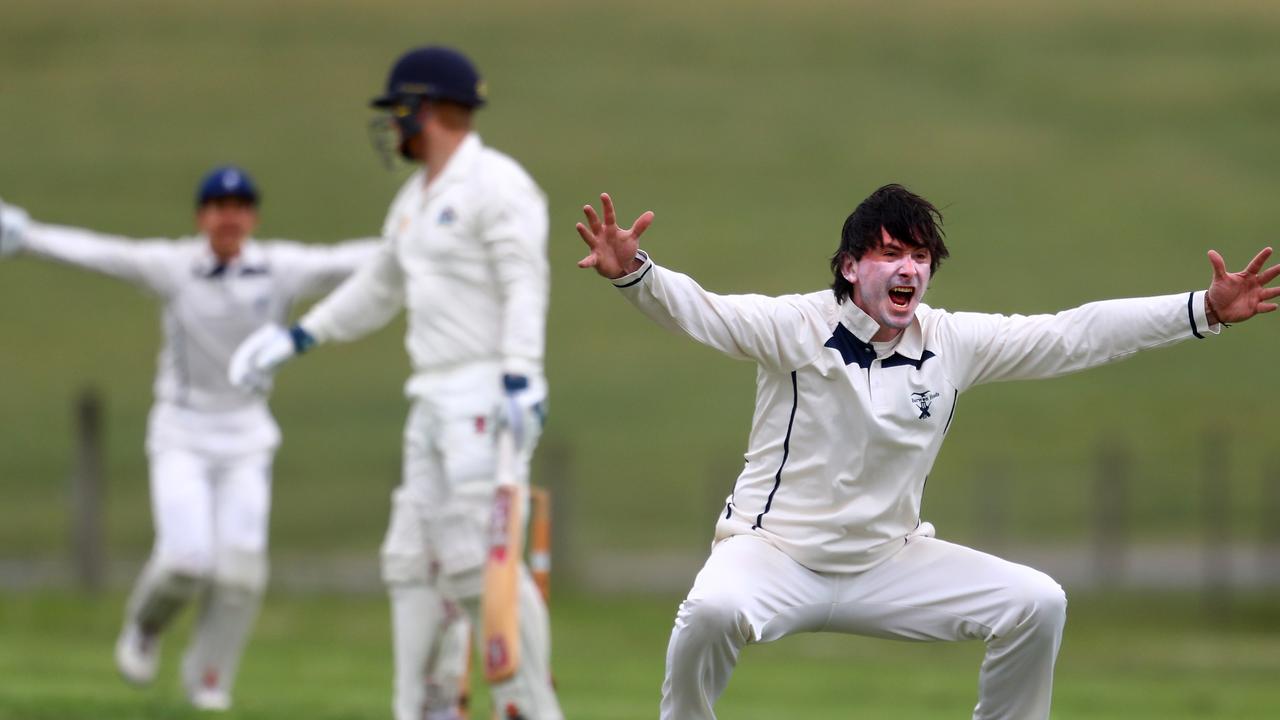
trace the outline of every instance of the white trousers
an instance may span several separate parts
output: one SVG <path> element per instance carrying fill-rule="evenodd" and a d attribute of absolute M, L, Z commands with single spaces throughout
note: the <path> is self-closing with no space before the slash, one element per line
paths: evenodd
<path fill-rule="evenodd" d="M 160 565 L 195 577 L 212 578 L 221 576 L 241 584 L 260 585 L 255 578 L 242 578 L 243 573 L 233 558 L 246 555 L 260 556 L 266 553 L 270 510 L 270 475 L 273 452 L 267 451 L 236 457 L 219 458 L 185 450 L 173 449 L 151 453 L 150 462 L 150 488 L 155 537 L 152 559 Z"/>
<path fill-rule="evenodd" d="M 495 487 L 496 451 L 493 414 L 501 398 L 498 377 L 486 372 L 474 378 L 453 378 L 413 405 L 404 432 L 404 482 L 393 494 L 391 519 L 381 550 L 383 578 L 390 588 L 395 674 L 393 709 L 398 720 L 417 718 L 453 702 L 446 679 L 465 673 L 466 647 L 445 640 L 452 634 L 447 607 L 455 603 L 468 613 L 478 634 L 480 624 L 478 615 L 490 517 Z M 516 708 L 523 720 L 561 720 L 563 716 L 550 681 L 550 631 L 546 608 L 526 568 L 521 570 L 519 598 L 521 663 L 513 679 L 490 688 L 495 709 Z M 518 463 L 518 480 L 527 488 L 529 463 L 536 437 L 523 448 Z"/>
<path fill-rule="evenodd" d="M 1039 571 L 965 547 L 922 535 L 908 538 L 900 551 L 870 570 L 855 574 L 820 573 L 809 570 L 763 539 L 741 534 L 718 542 L 678 612 L 669 644 L 660 713 L 663 720 L 713 720 L 713 705 L 727 685 L 743 645 L 769 641 L 802 632 L 836 632 L 899 640 L 930 641 L 982 640 L 988 645 L 980 673 L 975 719 L 1035 720 L 1049 717 L 1053 670 L 1065 620 L 1066 597 L 1057 583 Z"/>
<path fill-rule="evenodd" d="M 186 449 L 169 448 L 150 452 L 150 485 L 155 538 L 150 559 L 135 585 L 126 610 L 125 623 L 152 637 L 160 635 L 187 603 L 199 600 L 199 616 L 182 665 L 183 682 L 190 695 L 209 690 L 230 696 L 242 653 L 255 618 L 268 573 L 266 552 L 270 505 L 270 478 L 273 450 L 259 451 L 237 456 L 211 455 Z"/>

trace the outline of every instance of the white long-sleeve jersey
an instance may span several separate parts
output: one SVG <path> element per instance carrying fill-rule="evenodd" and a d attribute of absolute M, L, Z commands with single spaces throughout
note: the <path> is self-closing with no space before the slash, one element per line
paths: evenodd
<path fill-rule="evenodd" d="M 204 433 L 209 438 L 223 437 L 228 450 L 240 444 L 243 452 L 274 444 L 279 438 L 262 396 L 231 386 L 226 375 L 232 353 L 247 336 L 266 322 L 285 323 L 291 304 L 298 298 L 320 294 L 335 287 L 376 252 L 377 240 L 356 241 L 329 246 L 280 241 L 246 242 L 239 256 L 224 265 L 219 263 L 202 236 L 171 240 L 133 241 L 74 228 L 32 223 L 24 234 L 24 249 L 28 253 L 123 279 L 157 296 L 163 303 L 162 318 L 163 342 L 158 359 L 154 390 L 157 407 L 165 408 L 166 418 L 197 431 L 183 419 L 203 417 L 217 428 Z M 179 433 L 176 428 L 158 427 L 154 413 L 149 443 L 155 445 L 156 433 Z M 256 437 L 239 444 L 234 438 L 240 431 Z"/>
<path fill-rule="evenodd" d="M 486 147 L 473 132 L 462 142 L 439 175 L 428 185 L 422 170 L 408 178 L 391 205 L 384 227 L 384 242 L 374 260 L 308 312 L 299 322 L 319 342 L 353 340 L 386 324 L 404 306 L 408 316 L 406 346 L 414 373 L 406 388 L 411 397 L 426 394 L 432 379 L 475 364 L 491 365 L 497 371 L 541 377 L 549 284 L 546 254 L 548 216 L 545 196 L 527 173 L 512 158 Z"/>
<path fill-rule="evenodd" d="M 943 311 L 920 304 L 913 321 L 892 347 L 869 343 L 879 325 L 849 300 L 839 304 L 832 290 L 778 297 L 712 294 L 684 275 L 656 266 L 646 257 L 642 268 L 613 282 L 629 301 L 657 323 L 727 354 L 758 363 L 755 411 L 743 469 L 716 526 L 716 539 L 739 534 L 758 534 L 808 568 L 822 572 L 860 572 L 888 556 L 921 523 L 920 510 L 925 482 L 954 416 L 959 393 L 983 383 L 1057 376 L 1118 360 L 1135 352 L 1217 332 L 1206 320 L 1203 291 L 1158 297 L 1095 302 L 1053 315 L 1013 316 Z"/>

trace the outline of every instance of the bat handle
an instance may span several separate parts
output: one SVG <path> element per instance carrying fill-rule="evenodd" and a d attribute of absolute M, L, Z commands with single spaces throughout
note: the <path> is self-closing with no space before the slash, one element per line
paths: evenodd
<path fill-rule="evenodd" d="M 497 487 L 514 486 L 518 483 L 518 475 L 516 467 L 517 455 L 514 433 L 508 426 L 499 429 L 496 440 L 497 446 L 495 475 Z"/>

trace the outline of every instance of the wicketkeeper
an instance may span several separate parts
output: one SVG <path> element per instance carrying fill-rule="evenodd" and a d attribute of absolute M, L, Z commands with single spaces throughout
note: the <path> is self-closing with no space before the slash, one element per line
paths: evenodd
<path fill-rule="evenodd" d="M 146 437 L 155 538 L 151 556 L 133 590 L 115 652 L 117 666 L 127 681 L 148 685 L 157 674 L 161 636 L 179 610 L 191 600 L 199 600 L 199 616 L 182 664 L 182 678 L 190 703 L 201 709 L 228 709 L 236 671 L 268 578 L 267 545 L 272 460 L 281 435 L 263 394 L 232 386 L 226 376 L 233 349 L 265 322 L 284 322 L 294 301 L 333 289 L 376 251 L 377 241 L 358 241 L 329 246 L 280 241 L 258 242 L 251 237 L 258 221 L 259 192 L 251 177 L 239 167 L 220 167 L 208 173 L 199 183 L 195 196 L 197 236 L 176 240 L 132 241 L 85 230 L 33 222 L 21 208 L 0 205 L 0 255 L 19 253 L 69 264 L 126 280 L 161 301 L 163 337 Z"/>
<path fill-rule="evenodd" d="M 413 404 L 405 427 L 403 481 L 393 494 L 390 524 L 382 548 L 382 571 L 391 599 L 395 669 L 394 711 L 398 720 L 453 717 L 455 702 L 432 659 L 438 633 L 449 626 L 445 601 L 457 600 L 478 625 L 498 458 L 495 432 L 502 427 L 514 434 L 514 468 L 519 484 L 527 485 L 529 460 L 541 430 L 547 389 L 543 374 L 544 331 L 548 300 L 547 205 L 542 191 L 515 160 L 484 145 L 473 127 L 473 114 L 486 102 L 485 86 L 470 60 L 454 49 L 426 47 L 406 52 L 392 67 L 384 93 L 372 102 L 384 112 L 400 156 L 423 167 L 408 179 L 391 205 L 383 230 L 384 240 L 373 261 L 302 317 L 291 329 L 269 326 L 245 341 L 232 364 L 232 381 L 245 387 L 266 381 L 279 364 L 318 343 L 353 340 L 386 324 L 404 307 L 408 322 L 406 345 L 414 371 L 405 388 Z M 557 720 L 563 716 L 549 678 L 550 636 L 546 608 L 526 567 L 520 563 L 516 596 L 506 599 L 518 617 L 518 665 L 512 678 L 490 685 L 495 708 L 504 719 Z"/>

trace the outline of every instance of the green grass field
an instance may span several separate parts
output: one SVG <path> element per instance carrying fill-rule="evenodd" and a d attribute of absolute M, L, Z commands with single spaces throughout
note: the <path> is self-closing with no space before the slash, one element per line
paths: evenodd
<path fill-rule="evenodd" d="M 1074 600 L 1057 674 L 1054 717 L 1063 720 L 1173 720 L 1201 718 L 1273 719 L 1280 702 L 1273 683 L 1280 666 L 1280 615 L 1266 599 L 1241 600 L 1227 616 L 1211 619 L 1188 598 L 1114 597 Z M 931 720 L 968 717 L 975 699 L 981 644 L 911 644 L 844 636 L 803 635 L 744 650 L 739 668 L 717 709 L 721 717 L 748 720 L 787 718 L 883 718 Z M 203 717 L 184 706 L 176 671 L 182 633 L 167 640 L 167 659 L 155 687 L 141 692 L 116 678 L 110 656 L 121 601 L 96 602 L 63 595 L 0 599 L 6 631 L 0 650 L 0 720 L 162 720 Z M 388 714 L 390 669 L 386 612 L 382 598 L 308 598 L 271 596 L 242 667 L 236 706 L 228 720 L 306 717 L 327 720 L 381 717 Z M 557 597 L 553 613 L 556 675 L 567 717 L 595 720 L 630 720 L 655 717 L 662 676 L 662 658 L 677 599 L 606 599 Z M 475 717 L 484 718 L 487 701 L 478 697 Z"/>
<path fill-rule="evenodd" d="M 1238 267 L 1260 246 L 1275 242 L 1280 170 L 1280 6 L 1250 2 L 845 2 L 841 0 L 430 3 L 401 0 L 178 3 L 161 0 L 6 0 L 0 7 L 0 196 L 44 220 L 146 238 L 189 232 L 193 183 L 212 164 L 237 161 L 252 170 L 264 192 L 262 236 L 327 242 L 374 233 L 405 171 L 384 172 L 365 139 L 366 99 L 380 91 L 388 65 L 407 46 L 436 41 L 466 48 L 486 73 L 493 103 L 479 118 L 484 139 L 522 161 L 551 198 L 553 284 L 547 368 L 553 396 L 537 477 L 560 495 L 558 565 L 570 585 L 585 556 L 702 551 L 738 466 L 750 420 L 754 370 L 650 326 L 595 276 L 574 268 L 581 244 L 572 228 L 582 204 L 610 190 L 625 214 L 658 213 L 645 244 L 655 258 L 718 291 L 777 294 L 823 287 L 843 217 L 877 185 L 902 181 L 945 209 L 951 252 L 926 301 L 950 309 L 1042 313 L 1105 297 L 1169 293 L 1207 286 L 1210 246 Z M 978 544 L 993 532 L 983 521 L 998 502 L 1008 543 L 1072 541 L 1087 537 L 1097 443 L 1110 437 L 1131 449 L 1131 535 L 1137 539 L 1183 541 L 1201 536 L 1202 450 L 1206 437 L 1228 443 L 1216 482 L 1230 493 L 1231 534 L 1243 542 L 1272 534 L 1275 438 L 1272 413 L 1280 317 L 1268 317 L 1189 344 L 1067 379 L 982 388 L 961 399 L 949 441 L 930 477 L 924 511 L 946 539 Z M 97 386 L 107 397 L 108 555 L 140 559 L 151 539 L 142 438 L 159 335 L 155 303 L 117 282 L 26 259 L 0 261 L 0 560 L 57 560 L 67 555 L 71 401 L 80 387 Z M 283 372 L 273 403 L 286 438 L 276 463 L 272 543 L 278 557 L 374 557 L 398 473 L 406 364 L 400 320 L 361 343 L 322 349 Z M 1074 599 L 1058 676 L 1056 718 L 1270 718 L 1279 714 L 1280 624 L 1273 597 L 1244 602 L 1230 617 L 1209 619 L 1187 598 Z M 726 718 L 966 718 L 972 703 L 980 648 L 805 636 L 750 650 L 720 707 Z M 387 716 L 390 643 L 381 599 L 271 596 L 247 661 L 235 718 Z M 188 718 L 170 667 L 154 693 L 136 693 L 115 680 L 109 656 L 121 602 L 10 593 L 0 595 L 0 719 Z M 569 717 L 589 720 L 655 716 L 667 630 L 677 601 L 579 596 L 556 601 L 556 663 Z"/>

